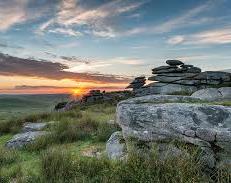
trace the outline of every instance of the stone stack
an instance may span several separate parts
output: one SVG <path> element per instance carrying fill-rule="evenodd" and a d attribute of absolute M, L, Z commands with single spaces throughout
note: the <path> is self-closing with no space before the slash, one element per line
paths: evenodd
<path fill-rule="evenodd" d="M 146 81 L 146 78 L 142 76 L 141 77 L 137 77 L 131 82 L 127 88 L 132 88 L 133 90 L 134 91 L 141 88 L 145 85 Z"/>
<path fill-rule="evenodd" d="M 192 65 L 185 64 L 181 61 L 177 60 L 166 60 L 167 66 L 162 66 L 152 69 L 153 76 L 149 77 L 149 81 L 156 81 L 136 91 L 136 96 L 140 96 L 152 94 L 191 94 L 196 91 L 201 89 L 213 87 L 226 86 L 231 86 L 231 74 L 226 72 L 212 71 L 201 72 L 201 69 Z"/>

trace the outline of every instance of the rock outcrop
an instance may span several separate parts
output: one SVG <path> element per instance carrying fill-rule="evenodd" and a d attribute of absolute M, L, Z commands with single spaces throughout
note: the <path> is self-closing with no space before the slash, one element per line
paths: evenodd
<path fill-rule="evenodd" d="M 169 144 L 173 141 L 181 142 L 193 145 L 201 148 L 203 156 L 201 158 L 205 163 L 208 168 L 212 168 L 218 164 L 230 162 L 231 158 L 231 107 L 218 105 L 210 105 L 203 102 L 206 102 L 198 98 L 183 96 L 153 95 L 148 95 L 150 96 L 138 97 L 120 102 L 117 107 L 117 122 L 122 129 L 124 139 L 127 139 L 131 138 L 146 143 L 154 142 L 158 144 Z"/>
<path fill-rule="evenodd" d="M 48 132 L 43 130 L 48 126 L 48 125 L 53 123 L 54 122 L 51 122 L 47 123 L 25 123 L 22 129 L 22 132 L 13 136 L 11 140 L 10 140 L 4 145 L 8 148 L 14 149 L 18 149 L 24 147 L 29 144 L 33 142 L 38 138 L 40 137 L 48 134 Z"/>
<path fill-rule="evenodd" d="M 191 94 L 196 91 L 202 89 L 206 88 L 223 86 L 224 85 L 231 86 L 231 74 L 226 72 L 212 71 L 201 72 L 201 69 L 192 65 L 187 65 L 182 62 L 178 60 L 168 60 L 165 62 L 169 65 L 159 67 L 152 69 L 153 76 L 149 77 L 149 80 L 154 82 L 144 86 L 138 88 L 135 91 L 136 96 L 142 96 L 152 94 Z"/>
<path fill-rule="evenodd" d="M 89 93 L 83 96 L 81 100 L 83 103 L 90 102 L 95 102 L 103 99 L 104 95 L 103 97 L 103 93 L 100 92 L 100 90 L 93 90 L 89 91 Z"/>
<path fill-rule="evenodd" d="M 209 101 L 225 101 L 230 100 L 231 102 L 231 87 L 223 87 L 221 88 L 210 88 L 199 90 L 192 94 L 191 96 L 194 97 Z"/>
<path fill-rule="evenodd" d="M 83 95 L 81 99 L 77 100 L 73 100 L 65 104 L 63 103 L 57 104 L 58 107 L 55 107 L 55 111 L 61 112 L 66 111 L 68 111 L 78 106 L 85 104 L 91 104 L 105 102 L 111 101 L 109 102 L 120 101 L 126 99 L 133 95 L 130 91 L 124 91 L 106 92 L 105 91 L 101 92 L 100 90 L 90 90 L 87 94 Z"/>

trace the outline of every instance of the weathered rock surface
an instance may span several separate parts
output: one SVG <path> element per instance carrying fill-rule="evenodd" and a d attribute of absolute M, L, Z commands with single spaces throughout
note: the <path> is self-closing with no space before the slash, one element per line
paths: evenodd
<path fill-rule="evenodd" d="M 157 94 L 176 94 L 178 93 L 191 94 L 198 90 L 196 86 L 191 86 L 176 84 L 159 83 L 161 82 L 157 83 L 152 83 L 142 88 L 135 91 L 135 95 L 137 96 L 141 96 Z"/>
<path fill-rule="evenodd" d="M 12 139 L 7 142 L 5 146 L 8 148 L 15 149 L 21 148 L 35 141 L 37 138 L 47 134 L 47 132 L 43 131 L 35 131 L 31 132 L 27 132 L 18 134 L 14 136 L 13 137 Z"/>
<path fill-rule="evenodd" d="M 107 141 L 106 146 L 106 151 L 109 158 L 115 160 L 121 160 L 125 158 L 126 154 L 126 148 L 125 141 L 124 141 L 122 133 L 118 131 L 119 132 L 114 132 L 111 136 L 109 140 Z"/>
<path fill-rule="evenodd" d="M 226 155 L 231 153 L 231 107 L 216 105 L 200 104 L 201 99 L 197 98 L 182 96 L 172 96 L 150 95 L 151 96 L 139 97 L 120 102 L 117 107 L 117 123 L 121 126 L 124 138 L 126 139 L 131 137 L 144 142 L 169 143 L 174 140 L 181 142 L 184 142 L 198 146 L 205 151 L 204 155 L 201 157 L 207 167 L 211 168 L 215 166 L 215 158 L 219 161 L 228 161 L 231 157 Z"/>
<path fill-rule="evenodd" d="M 47 127 L 49 124 L 50 123 L 25 123 L 23 126 L 22 132 L 38 131 L 40 131 Z"/>
<path fill-rule="evenodd" d="M 204 100 L 213 101 L 224 101 L 231 100 L 231 87 L 223 87 L 221 88 L 210 88 L 199 90 L 192 94 L 192 97 L 196 97 Z"/>

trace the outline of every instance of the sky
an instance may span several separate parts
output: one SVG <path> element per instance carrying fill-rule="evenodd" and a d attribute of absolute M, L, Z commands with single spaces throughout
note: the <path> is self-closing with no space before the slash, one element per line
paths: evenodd
<path fill-rule="evenodd" d="M 124 89 L 131 79 L 137 76 L 150 76 L 152 68 L 164 65 L 167 59 L 180 59 L 186 63 L 195 65 L 203 70 L 222 70 L 231 69 L 231 0 L 225 0 L 98 0 L 0 0 L 0 93 L 66 93 L 84 91 L 91 89 L 114 90 Z"/>

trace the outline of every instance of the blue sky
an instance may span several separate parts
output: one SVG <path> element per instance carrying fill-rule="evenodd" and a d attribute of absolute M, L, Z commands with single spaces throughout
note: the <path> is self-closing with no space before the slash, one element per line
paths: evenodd
<path fill-rule="evenodd" d="M 204 70 L 222 70 L 231 68 L 231 1 L 227 0 L 110 0 L 18 0 L 0 0 L 0 52 L 16 57 L 23 58 L 33 58 L 39 61 L 44 59 L 47 62 L 56 62 L 64 64 L 68 66 L 65 72 L 84 73 L 98 73 L 108 75 L 132 76 L 145 75 L 150 75 L 152 68 L 163 65 L 166 59 L 180 59 L 186 62 L 200 67 Z"/>

